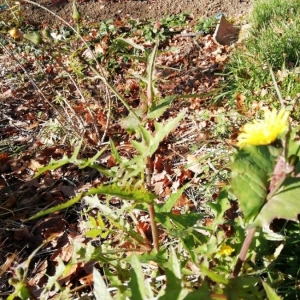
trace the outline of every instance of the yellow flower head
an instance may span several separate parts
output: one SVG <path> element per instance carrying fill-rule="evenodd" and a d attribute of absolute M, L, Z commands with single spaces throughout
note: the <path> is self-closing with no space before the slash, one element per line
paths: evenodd
<path fill-rule="evenodd" d="M 244 125 L 241 132 L 238 137 L 238 144 L 237 142 L 238 147 L 242 148 L 248 145 L 266 145 L 270 144 L 276 140 L 280 134 L 286 130 L 288 126 L 288 121 L 289 113 L 282 109 L 277 113 L 276 109 L 271 110 L 265 109 L 264 119 L 260 120 L 256 120 L 252 123 L 248 123 Z"/>
<path fill-rule="evenodd" d="M 8 32 L 14 39 L 18 39 L 22 37 L 22 33 L 16 28 L 13 28 L 8 31 Z"/>
<path fill-rule="evenodd" d="M 219 251 L 218 252 L 219 255 L 230 256 L 235 250 L 229 246 L 225 244 L 222 244 L 222 245 Z"/>

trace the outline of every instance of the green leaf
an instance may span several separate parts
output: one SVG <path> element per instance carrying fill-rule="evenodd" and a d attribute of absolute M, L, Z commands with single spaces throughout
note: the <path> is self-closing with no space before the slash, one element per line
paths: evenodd
<path fill-rule="evenodd" d="M 175 95 L 170 95 L 156 103 L 153 102 L 149 112 L 148 114 L 148 118 L 151 119 L 159 118 L 169 107 L 172 102 L 179 96 Z"/>
<path fill-rule="evenodd" d="M 99 151 L 91 158 L 78 160 L 75 160 L 75 162 L 78 166 L 80 170 L 81 169 L 88 167 L 94 168 L 98 165 L 94 163 L 103 153 L 108 147 L 109 146 L 105 146 Z"/>
<path fill-rule="evenodd" d="M 234 300 L 247 299 L 264 299 L 263 293 L 258 285 L 259 281 L 259 277 L 246 277 L 240 276 L 242 277 L 233 278 L 229 279 L 228 283 L 225 287 L 223 291 L 226 296 L 226 299 Z"/>
<path fill-rule="evenodd" d="M 73 153 L 71 157 L 67 157 L 65 154 L 61 159 L 57 160 L 51 159 L 48 165 L 39 169 L 37 173 L 34 177 L 35 178 L 47 171 L 51 171 L 63 166 L 69 163 L 72 163 L 76 165 L 81 169 L 88 167 L 95 169 L 101 173 L 102 173 L 107 176 L 112 176 L 112 173 L 108 170 L 103 167 L 99 166 L 95 161 L 100 157 L 107 148 L 108 146 L 103 147 L 103 148 L 95 154 L 92 158 L 84 159 L 77 159 L 77 157 L 79 153 L 81 147 L 82 141 L 81 141 L 78 146 L 76 146 Z"/>
<path fill-rule="evenodd" d="M 131 143 L 135 148 L 142 156 L 143 157 L 147 157 L 147 148 L 143 142 L 138 142 L 134 140 L 129 141 L 131 142 Z M 130 163 L 126 162 L 125 165 L 132 165 L 132 160 L 130 160 Z"/>
<path fill-rule="evenodd" d="M 97 229 L 96 228 L 88 230 L 85 234 L 86 237 L 90 237 L 95 238 L 100 236 L 102 239 L 106 239 L 109 233 L 110 233 L 109 231 L 105 231 L 101 229 Z"/>
<path fill-rule="evenodd" d="M 117 163 L 121 163 L 122 161 L 122 160 L 115 146 L 113 141 L 110 138 L 110 146 L 112 153 L 113 158 L 114 158 Z"/>
<path fill-rule="evenodd" d="M 132 237 L 137 241 L 141 243 L 145 243 L 145 242 L 142 236 L 135 230 L 130 227 L 128 223 L 124 223 L 122 210 L 117 214 L 108 206 L 101 203 L 96 195 L 92 195 L 94 196 L 87 196 L 83 198 L 84 203 L 87 205 L 91 208 L 98 208 L 102 216 L 106 217 L 108 219 L 111 226 L 115 226 L 118 230 L 126 232 L 128 235 Z"/>
<path fill-rule="evenodd" d="M 165 294 L 163 296 L 159 297 L 159 300 L 170 300 L 168 299 L 176 300 L 183 299 L 187 296 L 188 291 L 182 288 L 182 278 L 181 274 L 180 263 L 173 248 L 171 246 L 170 251 L 170 255 L 169 259 L 168 266 L 165 270 L 165 273 L 167 281 L 167 285 L 165 290 Z"/>
<path fill-rule="evenodd" d="M 222 189 L 217 199 L 216 203 L 207 203 L 207 204 L 213 211 L 215 216 L 214 221 L 214 226 L 225 223 L 224 222 L 224 214 L 229 208 L 230 210 L 230 204 L 228 198 L 228 193 L 226 189 Z"/>
<path fill-rule="evenodd" d="M 183 299 L 185 300 L 189 300 L 204 299 L 202 300 L 207 299 L 207 300 L 211 299 L 210 294 L 209 287 L 207 283 L 208 282 L 204 282 L 197 290 L 190 293 Z"/>
<path fill-rule="evenodd" d="M 158 148 L 158 147 L 160 143 L 177 125 L 184 116 L 185 114 L 185 112 L 181 112 L 178 116 L 165 124 L 157 123 L 159 122 L 154 122 L 155 128 L 155 135 L 150 144 L 149 151 L 150 156 L 152 156 Z"/>
<path fill-rule="evenodd" d="M 287 157 L 289 157 L 293 155 L 300 157 L 300 141 L 299 143 L 300 137 L 300 126 L 297 127 L 292 129 L 289 136 L 288 143 L 288 153 Z"/>
<path fill-rule="evenodd" d="M 240 208 L 242 211 L 246 220 L 247 221 L 256 216 L 260 210 L 266 199 L 269 184 L 269 180 L 274 168 L 275 162 L 275 157 L 271 155 L 269 148 L 266 146 L 248 146 L 238 151 L 231 167 L 232 171 L 231 185 L 232 191 L 238 199 Z"/>
<path fill-rule="evenodd" d="M 81 16 L 78 10 L 76 3 L 76 1 L 73 1 L 72 8 L 73 12 L 72 16 L 75 21 L 75 22 L 79 22 L 79 21 L 81 17 Z"/>
<path fill-rule="evenodd" d="M 174 205 L 179 198 L 187 187 L 188 187 L 189 184 L 186 184 L 175 193 L 172 193 L 170 196 L 162 206 L 157 209 L 157 212 L 160 213 L 167 212 L 171 212 L 172 209 Z"/>
<path fill-rule="evenodd" d="M 40 33 L 38 32 L 30 32 L 32 33 L 27 33 L 23 35 L 24 38 L 30 41 L 36 45 L 38 45 L 42 43 L 42 37 Z"/>
<path fill-rule="evenodd" d="M 97 187 L 93 188 L 91 188 L 88 192 L 84 193 L 84 196 L 86 196 L 98 194 L 104 194 L 118 197 L 125 200 L 132 200 L 136 202 L 148 203 L 152 203 L 157 197 L 156 195 L 149 191 L 142 185 L 137 185 L 133 186 L 129 184 L 125 185 L 126 186 L 121 186 L 116 183 L 112 183 L 114 184 L 101 185 Z"/>
<path fill-rule="evenodd" d="M 146 129 L 142 126 L 139 126 L 139 128 L 140 130 L 145 143 L 147 146 L 151 146 L 150 145 L 152 138 L 152 134 Z M 140 151 L 140 153 L 144 153 L 146 151 Z M 147 151 L 146 153 L 148 153 Z"/>
<path fill-rule="evenodd" d="M 60 211 L 69 207 L 80 201 L 83 195 L 83 193 L 82 193 L 80 194 L 79 194 L 75 197 L 62 204 L 60 204 L 56 206 L 50 208 L 39 212 L 29 218 L 24 221 L 27 221 L 32 220 L 40 217 L 57 211 Z"/>
<path fill-rule="evenodd" d="M 164 213 L 158 212 L 156 214 L 156 218 L 165 228 L 169 229 L 173 229 L 175 224 L 177 226 L 179 230 L 188 229 L 186 228 L 192 227 L 203 217 L 203 216 L 204 215 L 191 212 L 187 214 L 180 215 L 176 215 L 170 212 L 168 213 L 162 212 Z M 170 224 L 170 220 L 172 221 Z M 169 225 L 172 224 L 171 226 Z"/>
<path fill-rule="evenodd" d="M 136 49 L 141 50 L 143 53 L 145 50 L 144 46 L 138 44 L 133 41 L 134 40 L 123 38 L 116 38 L 118 39 L 113 40 L 118 42 L 118 46 L 119 44 L 124 46 L 124 45 L 128 46 L 129 45 Z"/>
<path fill-rule="evenodd" d="M 206 267 L 202 266 L 201 267 L 201 271 L 206 275 L 213 281 L 217 283 L 226 284 L 230 283 L 229 282 L 229 280 L 224 277 L 223 276 L 213 272 L 207 269 Z"/>
<path fill-rule="evenodd" d="M 255 221 L 254 222 L 254 226 L 263 226 L 267 225 L 271 223 L 273 219 L 278 218 L 295 221 L 298 221 L 298 214 L 300 214 L 299 196 L 300 192 L 300 178 L 287 177 L 278 192 L 264 205 Z"/>
<path fill-rule="evenodd" d="M 164 263 L 168 262 L 168 259 L 166 254 L 167 250 L 166 248 L 162 248 L 164 249 L 160 249 L 160 250 L 158 253 L 154 250 L 153 250 L 149 253 L 150 252 L 146 252 L 142 254 L 138 257 L 140 262 L 143 263 L 148 263 L 152 261 L 153 261 L 161 265 L 166 264 Z"/>
<path fill-rule="evenodd" d="M 122 128 L 130 132 L 136 133 L 137 128 L 140 124 L 140 121 L 138 117 L 136 117 L 140 115 L 139 109 L 134 111 L 132 110 L 126 117 L 121 119 L 119 123 Z"/>
<path fill-rule="evenodd" d="M 15 289 L 13 293 L 8 296 L 7 300 L 11 300 L 18 299 L 25 300 L 30 299 L 30 294 L 27 287 L 26 288 L 26 283 L 22 281 L 21 282 L 17 281 L 15 284 L 13 279 L 11 279 L 10 278 L 9 283 L 14 286 Z"/>
<path fill-rule="evenodd" d="M 131 300 L 142 300 L 146 299 L 146 297 L 144 285 L 144 273 L 143 275 L 141 264 L 138 259 L 136 255 L 132 255 L 131 260 L 131 266 L 132 268 L 130 272 L 131 274 L 131 279 L 129 283 L 129 286 L 132 292 Z"/>
<path fill-rule="evenodd" d="M 278 296 L 274 290 L 265 282 L 262 279 L 262 283 L 267 295 L 268 299 L 269 300 L 278 300 L 282 299 L 282 298 Z"/>
<path fill-rule="evenodd" d="M 152 193 L 148 191 L 142 186 L 133 186 L 129 185 L 125 186 L 119 186 L 116 184 L 112 184 L 110 185 L 102 185 L 96 188 L 91 188 L 88 192 L 82 193 L 64 203 L 39 212 L 28 219 L 26 221 L 32 220 L 48 214 L 53 212 L 60 211 L 69 207 L 80 201 L 82 197 L 87 196 L 98 194 L 104 194 L 116 196 L 126 200 L 131 200 L 135 201 L 140 202 L 152 203 L 156 196 Z"/>
<path fill-rule="evenodd" d="M 121 168 L 122 167 L 126 169 L 126 173 L 125 174 L 121 180 L 122 183 L 126 184 L 127 181 L 135 177 L 140 177 L 142 173 L 144 173 L 146 165 L 145 164 L 145 157 L 147 157 L 148 156 L 138 155 L 132 159 L 121 164 Z"/>
<path fill-rule="evenodd" d="M 77 147 L 76 146 L 72 155 L 70 158 L 65 155 L 64 155 L 62 159 L 58 160 L 51 159 L 50 163 L 46 166 L 42 168 L 40 168 L 38 172 L 34 177 L 35 178 L 37 177 L 46 171 L 53 170 L 54 170 L 68 163 L 73 163 L 77 161 L 77 157 L 79 153 L 82 143 L 82 141 L 81 140 Z"/>
<path fill-rule="evenodd" d="M 96 300 L 113 300 L 113 299 L 110 294 L 99 272 L 98 272 L 95 267 L 93 270 L 94 286 L 94 295 Z"/>
<path fill-rule="evenodd" d="M 75 161 L 71 161 L 71 158 L 70 158 L 65 155 L 64 154 L 63 158 L 59 159 L 60 160 L 55 160 L 51 158 L 51 159 L 48 165 L 44 167 L 40 168 L 34 177 L 35 178 L 42 174 L 43 173 L 47 171 L 54 170 L 66 164 Z"/>

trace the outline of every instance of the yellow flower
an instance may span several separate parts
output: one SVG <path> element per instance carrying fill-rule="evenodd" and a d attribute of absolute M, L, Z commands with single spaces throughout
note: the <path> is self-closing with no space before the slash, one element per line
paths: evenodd
<path fill-rule="evenodd" d="M 8 31 L 8 32 L 14 39 L 18 39 L 22 37 L 23 36 L 21 32 L 16 28 L 13 28 Z"/>
<path fill-rule="evenodd" d="M 235 250 L 229 246 L 225 244 L 222 244 L 222 245 L 219 251 L 218 252 L 219 255 L 230 256 Z"/>
<path fill-rule="evenodd" d="M 238 144 L 237 142 L 238 147 L 242 148 L 248 145 L 266 145 L 270 144 L 276 140 L 280 134 L 286 130 L 288 126 L 288 121 L 289 113 L 282 109 L 277 113 L 276 109 L 270 110 L 266 108 L 263 120 L 256 120 L 252 123 L 248 123 L 244 125 L 241 132 L 238 137 Z"/>

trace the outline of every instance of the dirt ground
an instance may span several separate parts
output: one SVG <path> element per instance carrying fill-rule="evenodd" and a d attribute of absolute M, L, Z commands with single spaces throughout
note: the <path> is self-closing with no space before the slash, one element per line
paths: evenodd
<path fill-rule="evenodd" d="M 118 17 L 128 17 L 137 18 L 142 20 L 147 19 L 159 19 L 165 16 L 187 12 L 191 13 L 195 16 L 205 16 L 203 17 L 213 16 L 219 13 L 223 13 L 227 16 L 234 18 L 238 18 L 239 16 L 243 15 L 249 11 L 251 7 L 252 0 L 166 0 L 138 1 L 103 1 L 86 1 L 79 4 L 79 9 L 84 17 L 92 21 L 101 21 Z M 72 15 L 72 0 L 52 0 L 52 2 L 48 0 L 39 0 L 38 3 L 57 13 L 66 20 L 70 19 Z M 53 23 L 54 19 L 52 15 L 39 7 L 27 3 L 25 10 L 25 15 L 26 19 L 37 22 Z"/>

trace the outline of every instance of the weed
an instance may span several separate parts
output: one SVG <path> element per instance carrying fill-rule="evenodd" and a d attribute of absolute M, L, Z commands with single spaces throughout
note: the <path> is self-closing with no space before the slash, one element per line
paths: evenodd
<path fill-rule="evenodd" d="M 208 18 L 200 19 L 198 23 L 197 21 L 197 24 L 194 29 L 196 31 L 194 32 L 199 32 L 205 34 L 213 33 L 214 29 L 216 28 L 217 22 L 216 18 L 210 17 Z"/>

